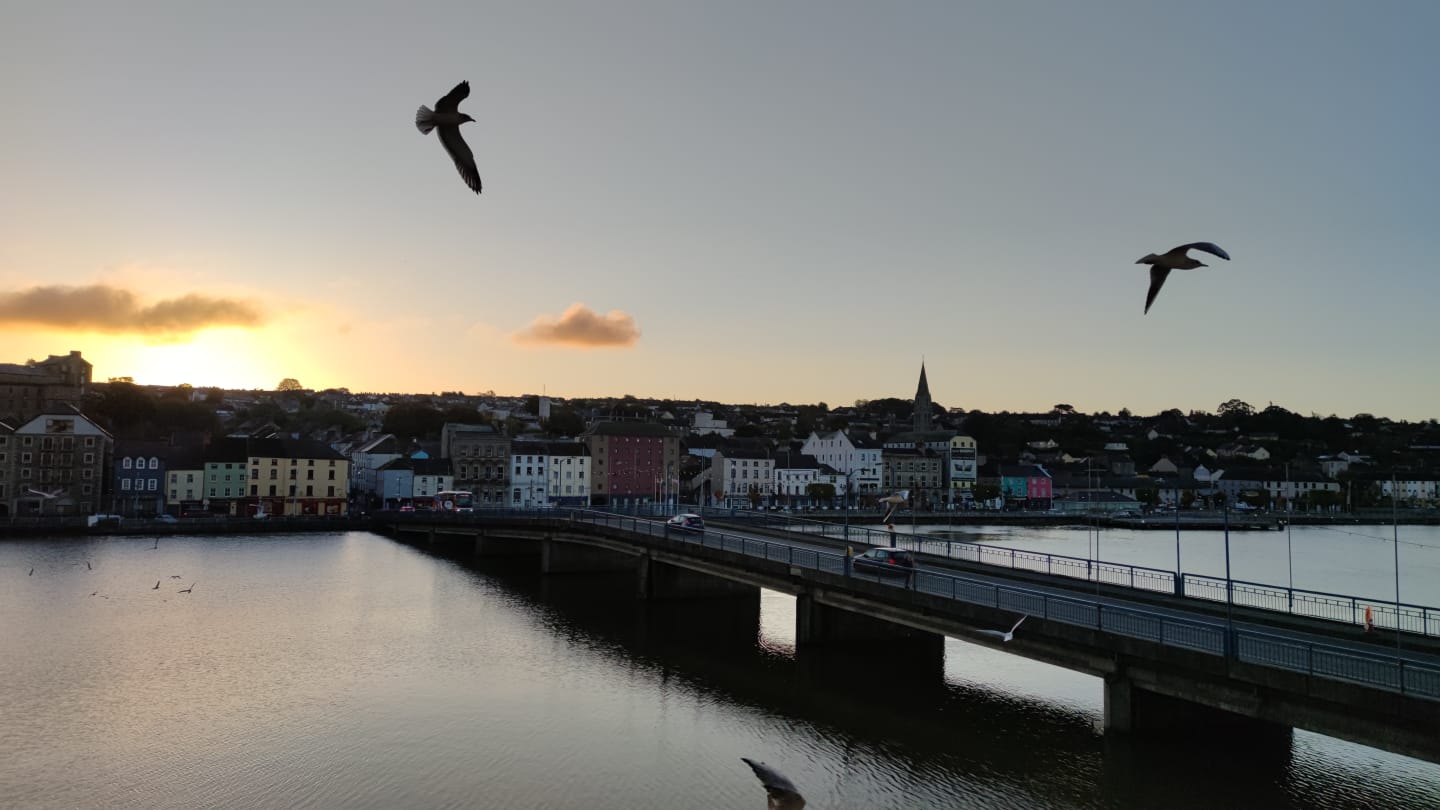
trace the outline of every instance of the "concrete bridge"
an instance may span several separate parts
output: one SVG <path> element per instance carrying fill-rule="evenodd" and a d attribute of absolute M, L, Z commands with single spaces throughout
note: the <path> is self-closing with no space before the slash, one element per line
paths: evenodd
<path fill-rule="evenodd" d="M 1004 570 L 921 553 L 918 572 L 911 578 L 884 578 L 847 569 L 843 542 L 749 527 L 712 526 L 698 534 L 668 529 L 662 521 L 584 510 L 458 514 L 385 513 L 377 527 L 398 539 L 465 555 L 534 558 L 544 575 L 631 571 L 637 596 L 644 599 L 759 598 L 760 587 L 796 596 L 796 640 L 801 648 L 885 647 L 900 652 L 897 665 L 942 673 L 944 636 L 978 643 L 1104 679 L 1105 731 L 1114 733 L 1190 735 L 1207 728 L 1234 734 L 1284 736 L 1297 727 L 1440 763 L 1440 640 L 1408 637 L 1398 652 L 1391 632 L 1378 639 L 1348 624 L 1121 587 L 1020 569 Z M 1007 644 L 987 632 L 1010 627 L 1021 615 L 1030 617 Z"/>

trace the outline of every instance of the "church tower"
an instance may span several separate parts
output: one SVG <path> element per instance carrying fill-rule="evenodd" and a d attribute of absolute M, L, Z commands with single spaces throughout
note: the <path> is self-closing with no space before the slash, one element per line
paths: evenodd
<path fill-rule="evenodd" d="M 923 360 L 916 394 L 914 400 L 913 429 L 917 432 L 923 432 L 932 430 L 932 403 L 927 381 Z"/>

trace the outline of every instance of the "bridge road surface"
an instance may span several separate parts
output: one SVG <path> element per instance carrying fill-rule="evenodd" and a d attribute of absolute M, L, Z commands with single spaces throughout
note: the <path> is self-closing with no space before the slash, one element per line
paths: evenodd
<path fill-rule="evenodd" d="M 1208 610 L 1190 609 L 1143 600 L 1119 598 L 1076 587 L 1037 583 L 1032 580 L 980 573 L 972 569 L 925 563 L 925 554 L 916 552 L 918 571 L 991 585 L 1031 591 L 1059 598 L 1090 602 L 1113 608 L 1133 610 L 1214 627 L 1227 624 L 1225 617 L 1215 615 L 1216 606 L 1223 612 L 1225 604 L 1141 590 L 1136 593 L 1166 596 L 1173 600 L 1193 600 L 1206 606 Z M 1308 617 L 1297 622 L 1290 614 L 1276 612 L 1273 624 L 1232 619 L 1227 623 L 1236 630 L 1258 633 L 1290 641 L 1315 644 L 1366 657 L 1396 658 L 1394 646 L 1349 640 L 1339 635 L 1332 635 L 1295 628 L 1302 621 L 1312 625 L 1319 620 Z M 739 538 L 840 556 L 833 545 L 808 540 L 797 533 L 778 532 L 789 536 L 782 539 L 773 534 L 760 534 L 727 526 L 717 533 Z M 596 518 L 587 516 L 576 520 L 615 527 L 647 527 L 649 535 L 684 539 L 684 532 L 667 529 L 663 521 L 632 517 Z M 1397 659 L 1425 666 L 1440 667 L 1440 655 L 1420 651 L 1404 650 Z M 851 573 L 853 576 L 907 590 L 903 579 Z M 1065 578 L 1029 571 L 1036 577 Z M 1343 622 L 1333 622 L 1337 629 L 1353 626 Z M 1252 612 L 1256 609 L 1236 605 L 1233 609 Z M 717 523 L 707 523 L 707 532 Z"/>

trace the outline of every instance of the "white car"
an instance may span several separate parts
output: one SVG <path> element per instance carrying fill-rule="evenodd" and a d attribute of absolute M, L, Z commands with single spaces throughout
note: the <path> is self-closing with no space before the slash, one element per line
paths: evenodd
<path fill-rule="evenodd" d="M 703 532 L 704 526 L 703 518 L 698 515 L 691 513 L 681 513 L 667 520 L 666 524 L 667 528 L 671 528 L 683 531 L 699 532 Z"/>

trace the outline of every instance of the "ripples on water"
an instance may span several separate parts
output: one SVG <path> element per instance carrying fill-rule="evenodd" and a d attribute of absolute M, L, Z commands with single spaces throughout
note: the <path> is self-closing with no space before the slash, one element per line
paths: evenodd
<path fill-rule="evenodd" d="M 891 656 L 794 657 L 793 599 L 766 592 L 760 603 L 640 605 L 623 577 L 536 577 L 520 566 L 472 568 L 363 533 L 327 536 L 202 538 L 130 539 L 0 542 L 0 806 L 23 808 L 634 808 L 764 808 L 764 792 L 739 757 L 765 759 L 798 783 L 814 808 L 1433 807 L 1440 803 L 1440 768 L 1302 732 L 1280 754 L 1109 743 L 1095 732 L 1101 697 L 1099 681 L 984 648 L 948 641 L 943 682 L 910 682 Z"/>

